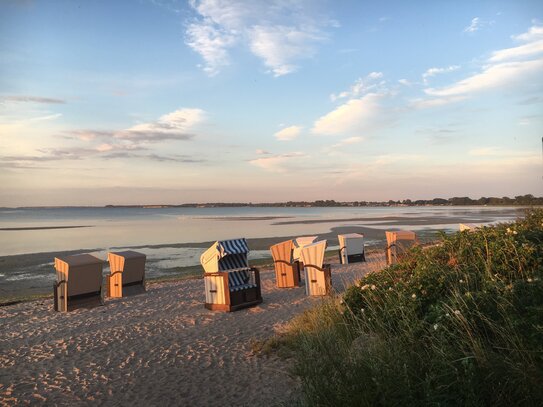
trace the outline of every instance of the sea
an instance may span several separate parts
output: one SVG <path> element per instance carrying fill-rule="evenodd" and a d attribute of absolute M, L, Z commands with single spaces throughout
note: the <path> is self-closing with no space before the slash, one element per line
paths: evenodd
<path fill-rule="evenodd" d="M 432 230 L 458 231 L 458 222 L 485 225 L 514 220 L 519 214 L 519 207 L 484 207 L 420 206 L 412 207 L 392 206 L 387 207 L 105 207 L 19 208 L 0 208 L 0 259 L 10 259 L 3 256 L 14 256 L 21 259 L 33 255 L 40 263 L 0 261 L 0 296 L 6 289 L 6 285 L 25 280 L 35 280 L 35 285 L 48 285 L 54 277 L 52 263 L 56 253 L 75 251 L 90 253 L 105 260 L 108 251 L 130 249 L 146 253 L 149 265 L 148 271 L 149 277 L 158 277 L 186 267 L 198 266 L 201 253 L 205 250 L 205 242 L 243 237 L 250 239 L 327 234 L 334 228 L 361 227 L 382 230 L 383 234 L 366 241 L 367 245 L 378 244 L 384 239 L 384 229 L 405 229 L 417 231 Z M 251 251 L 250 260 L 271 256 L 266 246 Z M 42 252 L 46 256 L 36 256 Z"/>

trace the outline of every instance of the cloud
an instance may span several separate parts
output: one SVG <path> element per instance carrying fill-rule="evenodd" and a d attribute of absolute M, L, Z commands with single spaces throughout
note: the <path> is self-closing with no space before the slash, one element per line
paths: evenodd
<path fill-rule="evenodd" d="M 191 0 L 190 4 L 197 17 L 187 25 L 185 43 L 204 58 L 204 71 L 211 76 L 216 75 L 222 68 L 230 63 L 229 50 L 240 43 L 247 46 L 252 53 L 263 61 L 265 65 L 274 76 L 282 76 L 298 70 L 297 61 L 315 56 L 317 45 L 329 38 L 322 28 L 336 25 L 332 20 L 326 20 L 313 16 L 301 2 L 274 0 L 266 2 L 249 2 L 241 0 Z"/>
<path fill-rule="evenodd" d="M 298 59 L 313 57 L 316 51 L 314 44 L 326 39 L 318 30 L 310 28 L 301 28 L 289 26 L 255 26 L 249 31 L 250 41 L 250 48 L 252 52 L 263 60 L 265 65 L 271 70 L 276 77 L 288 74 L 296 71 L 298 66 L 292 63 Z"/>
<path fill-rule="evenodd" d="M 411 101 L 410 106 L 414 108 L 429 108 L 441 106 L 456 102 L 467 99 L 467 96 L 456 96 L 452 97 L 442 97 L 431 99 L 415 99 Z"/>
<path fill-rule="evenodd" d="M 209 76 L 213 76 L 219 73 L 220 69 L 229 64 L 229 58 L 227 49 L 234 45 L 236 41 L 235 35 L 231 34 L 227 31 L 215 27 L 209 22 L 205 22 L 200 24 L 190 24 L 186 31 L 186 44 L 202 56 L 205 62 L 203 69 Z"/>
<path fill-rule="evenodd" d="M 346 145 L 350 145 L 359 143 L 363 141 L 364 139 L 361 137 L 356 136 L 354 137 L 350 137 L 342 140 L 338 143 L 333 145 L 332 148 L 337 148 L 342 147 Z"/>
<path fill-rule="evenodd" d="M 428 79 L 428 78 L 432 77 L 438 74 L 446 73 L 454 71 L 459 69 L 461 67 L 458 65 L 452 65 L 444 68 L 440 68 L 436 67 L 430 68 L 425 72 L 422 75 L 423 80 L 426 84 Z"/>
<path fill-rule="evenodd" d="M 0 98 L 4 101 L 12 102 L 29 103 L 52 104 L 63 104 L 67 101 L 60 99 L 52 98 L 35 96 L 25 95 L 19 95 L 17 96 L 7 96 Z"/>
<path fill-rule="evenodd" d="M 303 127 L 299 126 L 291 126 L 281 130 L 274 134 L 274 135 L 278 140 L 283 141 L 289 141 L 294 139 L 298 137 L 300 134 Z"/>
<path fill-rule="evenodd" d="M 363 78 L 358 78 L 352 86 L 346 91 L 341 92 L 338 94 L 331 94 L 330 99 L 334 101 L 345 98 L 353 98 L 369 92 L 383 87 L 386 83 L 386 81 L 378 81 L 383 78 L 383 72 L 371 72 Z"/>
<path fill-rule="evenodd" d="M 528 41 L 528 43 L 515 47 L 494 51 L 491 56 L 482 67 L 481 71 L 454 83 L 440 88 L 428 88 L 423 91 L 428 95 L 435 99 L 413 101 L 412 105 L 416 107 L 426 107 L 437 106 L 461 100 L 468 97 L 474 93 L 491 89 L 507 86 L 525 81 L 543 70 L 543 41 L 540 27 L 532 27 L 528 32 L 514 37 L 516 40 Z"/>
<path fill-rule="evenodd" d="M 183 108 L 162 116 L 155 122 L 142 123 L 122 131 L 115 134 L 116 138 L 141 142 L 155 142 L 167 140 L 189 140 L 195 136 L 188 133 L 197 125 L 204 121 L 205 117 L 205 112 L 200 109 Z"/>
<path fill-rule="evenodd" d="M 470 25 L 464 28 L 464 32 L 472 33 L 478 31 L 482 26 L 482 22 L 480 18 L 478 17 L 476 17 L 472 19 Z"/>
<path fill-rule="evenodd" d="M 63 115 L 59 113 L 57 114 L 52 114 L 43 116 L 35 117 L 28 120 L 30 121 L 43 121 L 56 120 L 56 119 L 61 117 Z"/>
<path fill-rule="evenodd" d="M 543 39 L 527 43 L 523 45 L 511 48 L 501 50 L 493 52 L 492 57 L 488 60 L 491 62 L 500 62 L 506 60 L 521 58 L 527 57 L 539 54 L 543 52 Z"/>
<path fill-rule="evenodd" d="M 258 155 L 267 155 L 271 154 L 270 152 L 262 149 L 258 149 L 254 152 Z"/>
<path fill-rule="evenodd" d="M 292 164 L 301 158 L 306 157 L 306 154 L 299 152 L 293 152 L 284 154 L 270 156 L 268 157 L 257 158 L 249 161 L 249 163 L 256 166 L 268 171 L 273 172 L 287 172 Z"/>
<path fill-rule="evenodd" d="M 426 94 L 434 96 L 443 96 L 447 97 L 451 96 L 464 95 L 479 91 L 503 86 L 523 79 L 527 75 L 539 72 L 543 69 L 543 59 L 539 60 L 516 62 L 510 62 L 487 66 L 482 72 L 462 80 L 452 85 L 437 89 L 431 88 L 425 89 Z"/>
<path fill-rule="evenodd" d="M 312 132 L 319 135 L 342 135 L 360 132 L 368 129 L 374 122 L 381 111 L 379 101 L 383 98 L 383 94 L 370 93 L 360 98 L 351 99 L 327 114 L 319 118 L 313 125 Z"/>
<path fill-rule="evenodd" d="M 398 82 L 399 83 L 402 85 L 407 86 L 412 86 L 412 84 L 409 80 L 405 79 L 399 79 Z"/>

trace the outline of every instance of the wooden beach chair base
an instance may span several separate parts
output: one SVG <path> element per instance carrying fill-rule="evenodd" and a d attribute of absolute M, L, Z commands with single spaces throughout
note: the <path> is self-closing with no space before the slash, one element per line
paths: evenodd
<path fill-rule="evenodd" d="M 100 291 L 91 293 L 87 293 L 79 295 L 68 296 L 65 302 L 64 298 L 59 291 L 57 284 L 54 284 L 54 310 L 61 312 L 68 312 L 76 310 L 76 309 L 85 308 L 89 309 L 105 305 Z"/>
<path fill-rule="evenodd" d="M 277 264 L 281 262 L 276 260 L 276 280 L 278 288 L 295 288 L 300 286 L 301 280 L 301 269 L 303 269 L 300 262 L 296 261 L 293 263 L 286 263 L 281 267 L 277 271 Z"/>
<path fill-rule="evenodd" d="M 229 286 L 228 272 L 224 272 L 210 273 L 204 276 L 204 279 L 209 279 L 215 282 L 205 287 L 210 290 L 209 294 L 206 298 L 213 300 L 217 300 L 217 302 L 205 302 L 205 308 L 215 311 L 223 311 L 230 312 L 260 304 L 263 300 L 261 295 L 260 278 L 258 269 L 252 268 L 251 270 L 255 275 L 255 279 L 256 287 L 250 287 L 235 291 L 230 291 Z"/>
<path fill-rule="evenodd" d="M 111 298 L 117 298 L 135 295 L 142 294 L 146 292 L 146 287 L 145 280 L 138 281 L 130 283 L 124 284 L 121 283 L 122 279 L 122 273 L 115 273 L 110 275 L 106 276 L 106 288 L 107 296 Z"/>

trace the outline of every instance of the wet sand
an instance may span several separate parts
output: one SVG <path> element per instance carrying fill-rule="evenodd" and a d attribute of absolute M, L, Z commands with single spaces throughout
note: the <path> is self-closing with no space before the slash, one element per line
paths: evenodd
<path fill-rule="evenodd" d="M 261 272 L 263 303 L 258 306 L 231 313 L 212 312 L 204 308 L 203 283 L 202 279 L 152 284 L 144 294 L 118 299 L 106 299 L 106 306 L 89 309 L 81 309 L 68 313 L 53 312 L 51 299 L 16 304 L 0 308 L 0 405 L 128 405 L 135 406 L 168 405 L 207 406 L 243 405 L 263 406 L 288 405 L 299 389 L 298 382 L 288 374 L 289 361 L 254 354 L 252 341 L 265 339 L 280 331 L 289 320 L 322 300 L 306 296 L 303 287 L 288 289 L 276 289 L 273 270 L 268 269 Z M 333 287 L 339 291 L 346 285 L 370 271 L 382 269 L 384 258 L 379 254 L 368 255 L 368 262 L 344 266 L 332 264 Z"/>

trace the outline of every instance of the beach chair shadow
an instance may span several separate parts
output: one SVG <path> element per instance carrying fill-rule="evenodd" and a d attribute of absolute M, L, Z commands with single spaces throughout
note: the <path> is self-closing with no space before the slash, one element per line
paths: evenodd
<path fill-rule="evenodd" d="M 82 254 L 55 258 L 56 281 L 53 288 L 54 302 L 54 311 L 66 312 L 81 308 L 91 308 L 103 305 L 102 290 L 102 279 L 103 261 L 89 254 Z"/>
<path fill-rule="evenodd" d="M 289 288 L 298 287 L 300 284 L 300 262 L 293 259 L 294 242 L 291 239 L 271 246 L 270 249 L 274 262 L 276 284 L 278 288 Z"/>
<path fill-rule="evenodd" d="M 326 247 L 327 246 L 326 239 L 303 247 L 301 251 L 301 258 L 303 263 L 306 292 L 307 295 L 314 296 L 321 296 L 330 294 L 332 286 L 331 273 L 331 266 L 328 264 L 324 264 L 324 259 Z"/>
<path fill-rule="evenodd" d="M 145 271 L 146 255 L 135 251 L 123 251 L 121 252 L 108 252 L 108 258 L 110 269 L 110 274 L 106 276 L 107 296 L 114 298 L 125 297 L 145 293 L 146 289 L 145 284 Z"/>
<path fill-rule="evenodd" d="M 202 254 L 200 260 L 204 270 L 205 298 L 205 307 L 211 310 L 233 311 L 262 303 L 260 275 L 259 270 L 248 265 L 248 256 L 249 250 L 245 239 L 216 241 L 211 247 Z"/>

